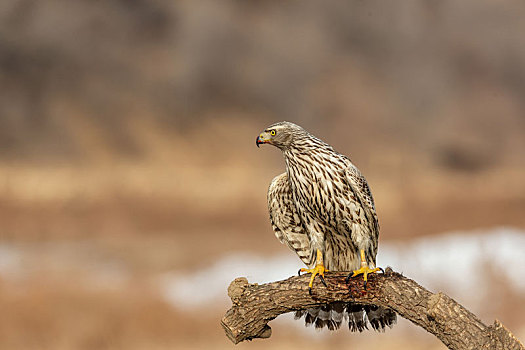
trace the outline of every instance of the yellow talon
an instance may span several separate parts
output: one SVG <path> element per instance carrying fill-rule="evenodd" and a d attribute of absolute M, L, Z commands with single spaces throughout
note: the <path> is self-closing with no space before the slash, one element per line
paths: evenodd
<path fill-rule="evenodd" d="M 354 270 L 353 273 L 352 277 L 358 276 L 359 274 L 363 274 L 365 283 L 367 280 L 367 275 L 373 273 L 374 273 L 383 269 L 379 268 L 370 269 L 367 265 L 362 267 L 358 270 Z"/>
<path fill-rule="evenodd" d="M 324 267 L 322 255 L 321 251 L 318 248 L 317 253 L 316 264 L 314 268 L 310 269 L 302 268 L 299 271 L 300 274 L 302 272 L 311 273 L 311 276 L 309 284 L 309 292 L 311 295 L 311 290 L 313 285 L 314 279 L 316 275 L 319 275 L 323 284 L 326 286 L 326 284 L 324 280 L 324 273 L 329 271 Z"/>
<path fill-rule="evenodd" d="M 324 265 L 316 265 L 315 267 L 311 269 L 301 268 L 300 271 L 301 272 L 311 273 L 312 274 L 310 279 L 309 286 L 310 290 L 312 288 L 314 279 L 317 274 L 323 278 L 324 278 L 324 272 L 325 272 L 329 271 L 325 269 Z"/>
<path fill-rule="evenodd" d="M 365 255 L 364 250 L 360 250 L 361 258 L 361 268 L 353 271 L 353 274 L 348 276 L 347 281 L 351 278 L 357 276 L 361 274 L 363 274 L 364 282 L 364 287 L 366 290 L 367 280 L 367 275 L 373 273 L 383 270 L 381 268 L 377 268 L 371 269 L 369 268 L 365 258 Z"/>

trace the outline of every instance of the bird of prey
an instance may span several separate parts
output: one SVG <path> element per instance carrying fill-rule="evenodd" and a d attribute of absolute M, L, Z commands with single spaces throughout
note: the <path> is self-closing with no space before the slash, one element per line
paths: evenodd
<path fill-rule="evenodd" d="M 337 152 L 329 145 L 292 122 L 278 122 L 267 127 L 256 139 L 256 145 L 267 144 L 275 146 L 281 150 L 285 159 L 286 171 L 273 179 L 268 190 L 268 206 L 272 228 L 277 238 L 295 252 L 308 268 L 301 268 L 300 272 L 310 273 L 309 292 L 318 274 L 324 284 L 324 271 L 353 271 L 352 277 L 363 274 L 366 289 L 367 275 L 381 270 L 375 266 L 379 231 L 379 226 L 373 198 L 366 179 L 348 157 Z M 396 315 L 391 309 L 364 305 L 338 302 L 311 309 L 296 312 L 296 317 L 305 316 L 306 325 L 315 324 L 316 328 L 327 327 L 332 330 L 339 328 L 343 320 L 347 320 L 351 331 L 367 329 L 367 320 L 375 330 L 384 330 L 385 326 L 392 327 L 396 320 Z"/>

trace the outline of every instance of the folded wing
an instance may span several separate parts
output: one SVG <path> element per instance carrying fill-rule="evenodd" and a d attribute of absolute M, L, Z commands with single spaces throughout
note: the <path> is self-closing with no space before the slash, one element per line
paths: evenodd
<path fill-rule="evenodd" d="M 286 172 L 275 177 L 270 184 L 267 197 L 271 223 L 274 232 L 279 241 L 287 246 L 298 255 L 301 260 L 309 267 L 313 266 L 315 257 L 310 244 L 310 239 L 304 229 L 299 215 L 296 208 L 289 185 L 289 181 Z"/>

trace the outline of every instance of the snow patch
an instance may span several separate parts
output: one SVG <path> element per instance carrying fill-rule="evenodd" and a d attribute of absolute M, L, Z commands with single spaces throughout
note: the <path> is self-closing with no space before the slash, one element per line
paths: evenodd
<path fill-rule="evenodd" d="M 489 279 L 491 272 L 500 274 L 511 289 L 525 293 L 525 269 L 516 267 L 525 267 L 525 255 L 523 251 L 525 244 L 525 231 L 512 228 L 499 227 L 475 232 L 452 232 L 440 235 L 421 238 L 411 241 L 380 243 L 377 260 L 378 266 L 390 266 L 395 270 L 417 281 L 429 289 L 435 291 L 440 290 L 452 296 L 461 302 L 468 301 L 468 305 L 475 308 L 484 301 L 490 291 L 491 285 Z M 243 253 L 236 253 L 224 257 L 211 266 L 202 270 L 183 275 L 172 273 L 163 275 L 160 280 L 161 295 L 176 308 L 186 310 L 208 307 L 214 304 L 225 305 L 229 303 L 226 291 L 228 285 L 235 277 L 244 276 L 252 283 L 264 283 L 286 278 L 294 274 L 302 265 L 294 254 L 285 250 L 284 254 L 267 257 Z"/>

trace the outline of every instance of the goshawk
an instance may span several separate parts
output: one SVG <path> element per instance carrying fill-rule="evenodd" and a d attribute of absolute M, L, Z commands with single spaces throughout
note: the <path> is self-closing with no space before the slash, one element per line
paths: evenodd
<path fill-rule="evenodd" d="M 283 153 L 287 171 L 273 178 L 268 191 L 268 205 L 272 227 L 278 239 L 296 253 L 308 267 L 299 271 L 311 273 L 309 288 L 310 292 L 315 276 L 319 275 L 324 283 L 324 271 L 353 271 L 352 277 L 362 274 L 366 288 L 367 275 L 381 269 L 375 267 L 378 244 L 379 226 L 373 198 L 366 179 L 348 157 L 337 152 L 329 145 L 297 125 L 289 122 L 279 122 L 268 127 L 256 138 L 256 144 L 270 144 L 279 148 Z M 396 315 L 392 310 L 379 307 L 338 302 L 320 307 L 296 312 L 296 317 L 304 316 L 307 325 L 314 324 L 318 328 L 327 327 L 332 330 L 339 328 L 344 320 L 348 320 L 349 327 L 352 331 L 367 329 L 367 320 L 375 330 L 382 330 L 387 326 L 391 327 L 396 321 Z"/>

